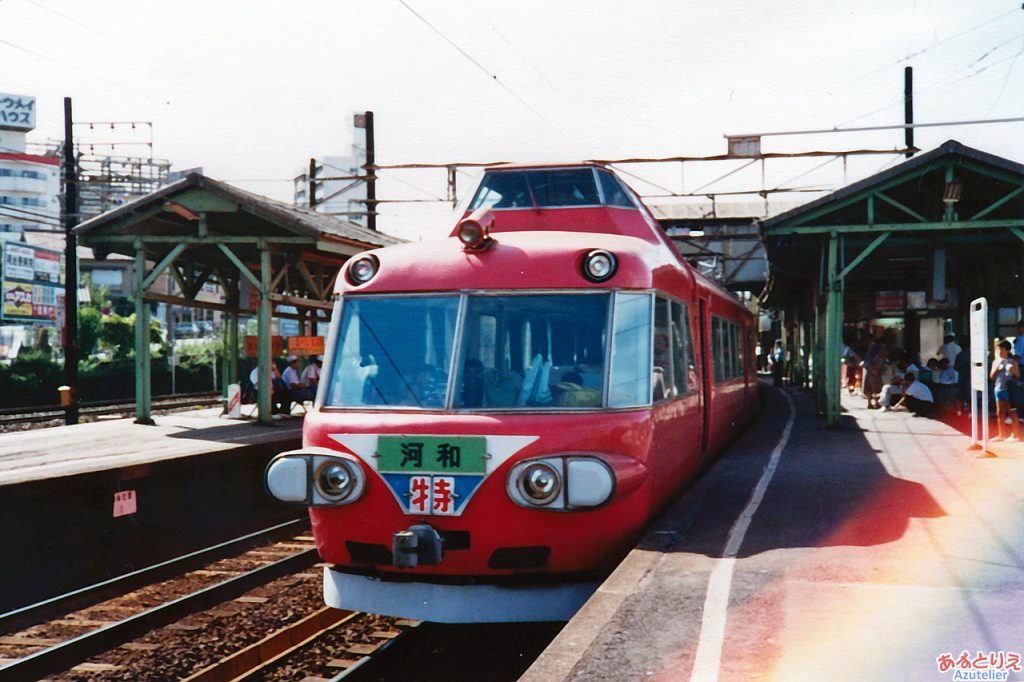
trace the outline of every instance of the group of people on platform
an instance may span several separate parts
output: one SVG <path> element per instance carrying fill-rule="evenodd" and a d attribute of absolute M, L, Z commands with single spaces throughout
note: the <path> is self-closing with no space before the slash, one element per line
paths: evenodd
<path fill-rule="evenodd" d="M 301 403 L 314 399 L 321 372 L 323 359 L 320 355 L 313 357 L 299 373 L 299 356 L 289 355 L 286 360 L 284 370 L 280 371 L 277 360 L 271 362 L 272 395 L 271 400 L 273 413 L 287 415 L 291 413 L 293 403 Z M 255 401 L 255 393 L 258 389 L 258 364 L 250 371 L 249 380 L 252 386 L 252 400 Z"/>
<path fill-rule="evenodd" d="M 873 339 L 862 354 L 844 343 L 842 353 L 842 385 L 853 395 L 862 395 L 867 401 L 868 409 L 905 410 L 919 417 L 940 417 L 963 413 L 970 401 L 970 353 L 958 344 L 956 335 L 947 335 L 940 349 L 925 363 L 898 348 L 891 348 L 883 336 Z M 1024 406 L 1024 384 L 1021 380 L 1020 360 L 1024 355 L 1024 319 L 1016 325 L 1017 334 L 1012 343 L 1009 339 L 1001 339 L 996 346 L 996 353 L 989 370 L 996 410 L 998 433 L 993 440 L 1020 441 L 1018 414 Z"/>
<path fill-rule="evenodd" d="M 867 408 L 886 410 L 905 409 L 917 416 L 940 416 L 952 411 L 959 411 L 967 398 L 968 358 L 954 336 L 949 334 L 934 356 L 924 363 L 900 349 L 891 348 L 883 335 L 873 340 L 862 355 L 844 343 L 842 354 L 843 365 L 842 369 L 843 385 L 851 394 L 859 393 L 867 399 Z"/>

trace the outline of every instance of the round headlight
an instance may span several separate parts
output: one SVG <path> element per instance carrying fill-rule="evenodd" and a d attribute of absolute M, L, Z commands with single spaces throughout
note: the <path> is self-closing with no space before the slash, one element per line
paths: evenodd
<path fill-rule="evenodd" d="M 324 498 L 334 501 L 344 500 L 351 494 L 356 482 L 356 476 L 347 463 L 339 461 L 329 461 L 323 463 L 317 470 L 315 481 L 318 490 Z"/>
<path fill-rule="evenodd" d="M 375 256 L 368 255 L 359 257 L 352 261 L 348 268 L 348 273 L 349 279 L 353 284 L 358 285 L 364 284 L 372 279 L 377 273 L 379 266 L 379 262 Z"/>
<path fill-rule="evenodd" d="M 466 220 L 459 225 L 458 234 L 458 239 L 467 247 L 475 247 L 482 243 L 484 238 L 483 228 L 478 222 L 470 220 Z"/>
<path fill-rule="evenodd" d="M 561 481 L 557 470 L 548 464 L 541 462 L 531 464 L 523 469 L 518 476 L 517 487 L 526 500 L 537 505 L 544 505 L 550 503 L 558 497 L 561 489 Z"/>
<path fill-rule="evenodd" d="M 617 259 L 611 252 L 604 250 L 593 250 L 586 254 L 583 261 L 583 273 L 586 278 L 593 282 L 603 282 L 609 279 L 615 274 L 617 267 Z"/>

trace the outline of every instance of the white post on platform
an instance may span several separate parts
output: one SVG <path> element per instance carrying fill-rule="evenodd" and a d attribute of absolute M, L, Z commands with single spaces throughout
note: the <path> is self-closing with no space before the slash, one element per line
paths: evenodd
<path fill-rule="evenodd" d="M 972 442 L 968 449 L 988 452 L 989 436 L 989 414 L 988 393 L 989 365 L 988 312 L 987 299 L 983 297 L 972 301 L 970 305 L 970 321 L 971 387 L 970 391 L 971 401 Z M 979 396 L 980 392 L 981 411 L 979 416 L 978 411 Z M 979 418 L 981 425 L 981 441 L 979 441 Z"/>

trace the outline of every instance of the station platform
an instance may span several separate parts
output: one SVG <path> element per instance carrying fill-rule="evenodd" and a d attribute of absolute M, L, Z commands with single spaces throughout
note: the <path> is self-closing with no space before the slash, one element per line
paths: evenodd
<path fill-rule="evenodd" d="M 1024 444 L 993 444 L 997 457 L 982 459 L 965 450 L 971 439 L 945 423 L 898 412 L 868 411 L 863 399 L 844 396 L 841 427 L 825 430 L 808 395 L 793 389 L 765 389 L 761 416 L 721 459 L 666 512 L 521 679 L 529 681 L 574 680 L 877 680 L 1024 679 L 1020 666 L 993 677 L 953 677 L 986 669 L 989 655 L 1005 668 L 1024 648 Z"/>
<path fill-rule="evenodd" d="M 278 442 L 285 446 L 301 438 L 302 418 L 292 418 L 274 422 L 275 428 L 261 426 L 251 420 L 230 420 L 221 418 L 221 408 L 210 408 L 156 416 L 156 426 L 137 425 L 131 418 L 110 419 L 70 426 L 63 426 L 0 434 L 0 486 L 121 468 Z"/>
<path fill-rule="evenodd" d="M 264 489 L 263 473 L 273 455 L 301 446 L 302 418 L 275 420 L 275 427 L 261 426 L 252 421 L 222 419 L 218 408 L 157 415 L 155 426 L 137 425 L 129 418 L 0 434 L 0 545 L 5 555 L 0 567 L 0 613 L 142 568 L 301 516 L 305 513 L 275 500 Z"/>

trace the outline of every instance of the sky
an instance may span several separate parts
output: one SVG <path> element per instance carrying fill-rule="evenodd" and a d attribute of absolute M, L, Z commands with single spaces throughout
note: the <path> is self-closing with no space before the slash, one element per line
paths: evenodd
<path fill-rule="evenodd" d="M 37 126 L 28 141 L 62 138 L 63 97 L 72 96 L 76 121 L 151 121 L 154 153 L 178 169 L 201 166 L 208 175 L 277 199 L 292 200 L 292 178 L 305 170 L 310 157 L 349 153 L 353 111 L 375 112 L 377 160 L 380 164 L 603 159 L 721 154 L 727 149 L 723 135 L 902 124 L 904 66 L 914 67 L 916 122 L 943 122 L 1024 116 L 1024 12 L 1020 0 L 750 1 L 504 0 L 177 0 L 0 0 L 0 92 L 37 97 Z M 746 162 L 623 165 L 624 179 L 643 195 L 785 187 L 834 189 L 897 163 L 903 157 L 884 155 L 824 163 L 830 159 L 770 162 L 739 168 Z M 917 129 L 915 143 L 926 151 L 950 139 L 1024 163 L 1024 122 Z M 903 130 L 764 137 L 764 152 L 901 148 Z M 411 240 L 448 233 L 454 217 L 450 203 L 382 204 L 379 228 Z M 403 200 L 445 197 L 443 172 L 382 170 L 377 197 Z M 104 131 L 79 127 L 75 132 L 83 143 L 111 141 Z M 478 171 L 459 174 L 460 198 L 466 198 Z M 777 201 L 808 201 L 818 194 L 786 194 Z M 146 147 L 118 147 L 117 153 L 144 152 Z"/>

